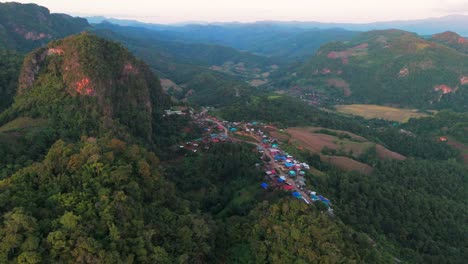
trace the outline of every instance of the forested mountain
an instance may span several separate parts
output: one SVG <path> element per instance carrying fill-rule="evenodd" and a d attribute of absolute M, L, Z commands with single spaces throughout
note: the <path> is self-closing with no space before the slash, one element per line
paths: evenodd
<path fill-rule="evenodd" d="M 285 63 L 290 59 L 312 51 L 317 43 L 329 38 L 344 40 L 355 33 L 339 30 L 322 32 L 299 26 L 270 26 L 267 22 L 251 25 L 193 26 L 179 27 L 180 32 L 164 25 L 158 28 L 122 27 L 107 23 L 93 26 L 92 33 L 81 33 L 56 40 L 52 39 L 82 30 L 79 21 L 67 16 L 49 14 L 45 9 L 34 5 L 0 4 L 1 8 L 9 7 L 9 20 L 16 16 L 41 26 L 41 30 L 52 37 L 30 42 L 17 42 L 17 37 L 8 34 L 3 41 L 22 48 L 17 51 L 0 49 L 0 263 L 397 263 L 464 263 L 467 257 L 466 201 L 468 166 L 466 97 L 468 85 L 467 58 L 460 50 L 458 36 L 447 32 L 427 40 L 411 33 L 393 30 L 362 33 L 350 41 L 325 44 L 307 63 Z M 311 165 L 305 174 L 306 188 L 318 191 L 331 200 L 333 211 L 320 202 L 305 204 L 272 180 L 265 190 L 259 184 L 266 180 L 265 169 L 274 162 L 260 156 L 258 146 L 241 140 L 239 134 L 229 133 L 227 142 L 199 143 L 219 131 L 219 125 L 207 124 L 207 114 L 225 120 L 231 126 L 258 123 L 258 129 L 286 135 L 291 127 L 317 127 L 325 135 L 336 135 L 336 145 L 353 144 L 357 137 L 365 137 L 367 149 L 360 154 L 340 153 L 373 168 L 369 174 L 343 170 L 323 161 L 321 157 L 292 141 L 271 139 L 297 160 Z M 443 110 L 403 124 L 389 121 L 348 116 L 310 105 L 299 98 L 267 89 L 307 85 L 325 92 L 331 89 L 341 98 L 350 102 L 375 102 L 427 108 L 453 108 L 461 112 Z M 240 45 L 283 57 L 281 61 L 213 44 L 218 42 L 229 46 Z M 170 115 L 162 111 L 175 106 L 171 96 L 180 100 L 177 104 L 187 108 L 185 115 Z M 395 160 L 378 157 L 377 145 L 389 149 L 403 159 Z M 301 39 L 309 42 L 294 52 L 293 39 Z M 36 21 L 39 14 L 56 21 L 43 24 Z M 251 81 L 268 79 L 268 85 L 253 87 Z M 187 147 L 192 141 L 203 145 L 195 151 Z M 42 46 L 27 54 L 22 53 L 37 46 Z M 216 109 L 199 109 L 214 104 Z"/>
<path fill-rule="evenodd" d="M 221 65 L 227 62 L 240 63 L 244 63 L 249 68 L 253 68 L 258 67 L 263 68 L 275 63 L 275 61 L 271 59 L 262 56 L 258 56 L 247 52 L 243 52 L 229 47 L 212 44 L 204 44 L 200 43 L 190 44 L 182 42 L 164 40 L 157 32 L 149 29 L 134 27 L 124 27 L 105 22 L 100 24 L 95 24 L 92 26 L 96 29 L 105 29 L 110 30 L 122 36 L 138 41 L 144 41 L 149 42 L 161 52 L 171 56 L 171 59 L 175 61 L 186 60 L 192 60 L 194 64 L 199 64 L 205 66 Z"/>
<path fill-rule="evenodd" d="M 62 38 L 68 35 L 77 33 L 82 31 L 89 27 L 88 22 L 82 18 L 76 18 L 63 14 L 51 14 L 47 8 L 32 4 L 21 4 L 12 2 L 0 3 L 0 48 L 12 49 L 22 52 L 28 52 L 35 48 L 39 47 L 55 39 Z"/>
<path fill-rule="evenodd" d="M 2 114 L 2 122 L 9 121 L 18 117 L 30 117 L 51 119 L 55 122 L 69 125 L 82 129 L 78 133 L 92 134 L 104 129 L 106 123 L 110 125 L 117 122 L 132 130 L 132 134 L 136 134 L 151 142 L 153 126 L 153 120 L 162 110 L 165 98 L 158 79 L 143 62 L 136 59 L 119 44 L 109 42 L 95 36 L 84 33 L 83 34 L 52 42 L 45 47 L 41 48 L 26 56 L 20 76 L 18 94 L 12 107 Z"/>
<path fill-rule="evenodd" d="M 16 92 L 17 82 L 19 76 L 19 72 L 24 54 L 29 52 L 56 39 L 80 32 L 90 27 L 87 21 L 82 18 L 76 18 L 63 14 L 51 14 L 47 8 L 32 4 L 21 4 L 13 2 L 0 3 L 0 99 L 0 112 L 10 105 Z"/>
<path fill-rule="evenodd" d="M 274 23 L 267 23 L 237 24 L 201 25 L 193 24 L 177 26 L 169 26 L 149 24 L 142 23 L 122 22 L 118 20 L 110 20 L 115 23 L 127 26 L 147 29 L 154 36 L 160 39 L 192 43 L 201 43 L 227 46 L 265 56 L 278 58 L 284 61 L 290 62 L 298 60 L 303 60 L 314 53 L 320 46 L 328 42 L 333 41 L 349 40 L 358 33 L 337 28 L 326 29 L 306 28 L 298 26 L 290 26 Z M 103 21 L 99 20 L 90 20 L 93 21 Z"/>
<path fill-rule="evenodd" d="M 461 36 L 454 32 L 450 32 L 449 31 L 433 35 L 431 39 L 431 40 L 444 44 L 457 50 L 463 53 L 468 54 L 468 39 Z"/>
<path fill-rule="evenodd" d="M 162 79 L 163 88 L 174 98 L 181 100 L 187 100 L 192 103 L 204 105 L 223 105 L 230 104 L 242 98 L 252 89 L 247 82 L 258 78 L 265 79 L 261 74 L 269 74 L 277 69 L 275 62 L 267 58 L 221 46 L 201 44 L 192 44 L 170 41 L 165 41 L 153 36 L 153 32 L 147 29 L 122 27 L 104 23 L 96 26 L 96 34 L 112 40 L 121 42 L 137 56 L 145 60 L 150 66 Z"/>
<path fill-rule="evenodd" d="M 289 86 L 313 86 L 322 92 L 340 91 L 342 98 L 349 102 L 398 105 L 404 107 L 429 108 L 450 108 L 458 110 L 467 110 L 468 86 L 468 59 L 467 55 L 441 44 L 426 40 L 412 33 L 395 30 L 386 30 L 382 31 L 372 31 L 361 34 L 349 42 L 336 42 L 325 45 L 318 51 L 314 57 L 286 77 Z"/>

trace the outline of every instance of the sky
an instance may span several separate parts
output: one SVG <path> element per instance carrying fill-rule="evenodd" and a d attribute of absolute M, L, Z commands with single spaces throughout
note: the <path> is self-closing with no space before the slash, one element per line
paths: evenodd
<path fill-rule="evenodd" d="M 198 22 L 230 22 L 234 21 L 247 22 L 270 20 L 291 21 L 346 22 L 353 23 L 363 23 L 379 21 L 420 19 L 431 17 L 439 17 L 452 14 L 461 14 L 468 15 L 468 0 L 31 0 L 27 1 L 14 0 L 23 3 L 35 3 L 47 7 L 54 13 L 65 13 L 77 16 L 101 16 L 124 19 L 133 19 L 145 22 L 161 23 Z"/>

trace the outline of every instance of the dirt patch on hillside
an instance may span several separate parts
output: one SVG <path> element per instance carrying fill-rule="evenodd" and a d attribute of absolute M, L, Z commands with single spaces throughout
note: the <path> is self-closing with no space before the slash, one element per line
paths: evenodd
<path fill-rule="evenodd" d="M 460 79 L 461 86 L 462 85 L 468 84 L 468 76 L 462 76 Z"/>
<path fill-rule="evenodd" d="M 402 78 L 407 77 L 409 74 L 409 70 L 406 66 L 405 68 L 402 68 L 399 72 L 399 77 Z"/>
<path fill-rule="evenodd" d="M 363 43 L 361 44 L 353 47 L 343 51 L 331 51 L 331 52 L 327 54 L 327 57 L 331 59 L 341 59 L 342 63 L 344 64 L 348 64 L 349 62 L 349 57 L 354 56 L 364 55 L 367 54 L 368 43 Z"/>
<path fill-rule="evenodd" d="M 284 142 L 289 142 L 290 138 L 290 136 L 286 134 L 275 131 L 271 131 L 273 132 L 270 132 L 270 134 L 272 137 Z"/>
<path fill-rule="evenodd" d="M 453 92 L 456 91 L 456 88 L 452 88 L 447 85 L 443 84 L 442 85 L 438 85 L 434 87 L 434 91 L 441 91 L 443 95 L 444 94 L 448 94 Z"/>
<path fill-rule="evenodd" d="M 336 137 L 330 135 L 322 134 L 311 133 L 306 130 L 298 128 L 292 128 L 287 130 L 288 134 L 290 134 L 292 138 L 291 140 L 300 143 L 302 147 L 312 152 L 316 153 L 320 153 L 325 146 L 331 149 L 338 149 L 338 145 L 334 143 Z"/>
<path fill-rule="evenodd" d="M 462 143 L 451 138 L 449 138 L 448 142 L 448 146 L 449 145 L 458 150 L 461 152 L 461 155 L 465 164 L 468 164 L 468 146 Z"/>
<path fill-rule="evenodd" d="M 352 93 L 347 82 L 341 79 L 335 78 L 331 79 L 328 79 L 327 82 L 328 85 L 338 88 L 341 90 L 342 90 L 344 96 L 348 97 L 351 96 Z"/>
<path fill-rule="evenodd" d="M 173 89 L 176 91 L 182 91 L 183 89 L 175 83 L 172 80 L 168 79 L 161 78 L 160 81 L 161 85 L 163 89 L 163 91 L 167 92 L 168 90 L 172 88 Z"/>
<path fill-rule="evenodd" d="M 377 144 L 376 147 L 376 152 L 379 159 L 390 159 L 401 160 L 405 160 L 406 158 L 406 157 L 398 153 L 391 151 L 387 149 L 381 145 Z"/>
<path fill-rule="evenodd" d="M 257 79 L 253 79 L 255 80 L 251 80 L 249 83 L 250 85 L 254 87 L 258 87 L 267 83 L 269 82 L 267 80 Z"/>
<path fill-rule="evenodd" d="M 363 174 L 369 175 L 373 172 L 373 168 L 372 167 L 368 165 L 354 160 L 347 157 L 337 156 L 326 156 L 322 155 L 321 157 L 321 161 L 332 165 L 339 169 L 347 171 L 355 171 L 359 172 Z"/>
<path fill-rule="evenodd" d="M 312 127 L 308 128 L 304 128 L 311 132 L 316 132 L 320 130 L 326 130 L 330 131 L 334 133 L 340 134 L 344 134 L 349 136 L 354 140 L 363 142 L 368 141 L 367 139 L 363 137 L 347 131 L 338 130 L 326 128 L 320 127 Z"/>
<path fill-rule="evenodd" d="M 314 133 L 314 131 L 318 131 L 320 129 L 314 128 L 292 128 L 287 130 L 287 132 L 291 137 L 290 142 L 297 143 L 304 149 L 308 150 L 313 153 L 321 153 L 324 148 L 327 148 L 331 150 L 337 151 L 338 155 L 342 155 L 346 156 L 349 155 L 355 158 L 357 158 L 371 148 L 374 144 L 368 141 L 361 137 L 359 142 L 350 139 L 324 133 Z M 357 138 L 359 136 L 351 134 Z M 338 134 L 341 134 L 337 131 L 334 131 Z"/>

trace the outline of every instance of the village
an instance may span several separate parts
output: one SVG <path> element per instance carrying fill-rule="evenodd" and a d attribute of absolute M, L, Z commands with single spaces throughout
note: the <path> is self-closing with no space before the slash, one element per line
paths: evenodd
<path fill-rule="evenodd" d="M 281 149 L 279 140 L 270 136 L 267 131 L 270 126 L 257 122 L 231 122 L 219 119 L 208 115 L 208 109 L 204 109 L 199 114 L 192 111 L 186 114 L 190 114 L 197 125 L 203 129 L 204 133 L 202 137 L 186 142 L 178 147 L 195 153 L 201 150 L 208 150 L 211 144 L 217 144 L 225 142 L 243 142 L 255 145 L 255 148 L 261 156 L 262 164 L 257 164 L 257 167 L 261 167 L 264 172 L 264 181 L 258 185 L 265 190 L 272 189 L 277 189 L 290 192 L 293 197 L 307 204 L 319 202 L 324 204 L 327 208 L 330 215 L 333 215 L 332 203 L 329 199 L 320 194 L 315 190 L 310 190 L 306 188 L 306 175 L 311 169 L 309 165 L 296 159 L 291 155 Z"/>

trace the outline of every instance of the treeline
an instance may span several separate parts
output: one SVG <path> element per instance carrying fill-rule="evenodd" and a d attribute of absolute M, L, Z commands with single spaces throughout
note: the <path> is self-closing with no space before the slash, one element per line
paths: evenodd
<path fill-rule="evenodd" d="M 23 56 L 17 53 L 5 50 L 0 48 L 0 105 L 0 112 L 1 112 L 11 105 L 14 97 L 16 93 L 20 69 L 23 61 Z"/>
<path fill-rule="evenodd" d="M 459 141 L 464 143 L 468 143 L 468 114 L 464 113 L 458 113 L 450 111 L 442 111 L 431 117 L 416 119 L 411 119 L 406 125 L 405 123 L 403 127 L 415 133 L 420 134 L 436 137 L 439 136 L 451 136 L 455 139 Z"/>

